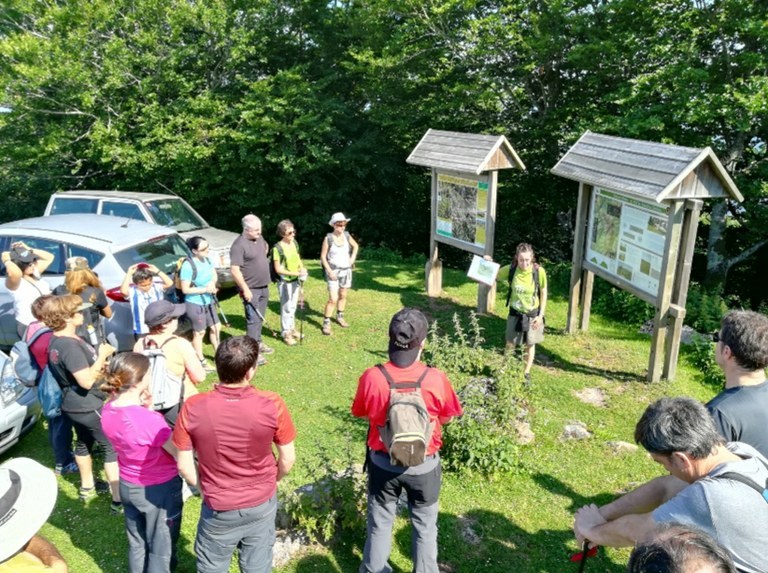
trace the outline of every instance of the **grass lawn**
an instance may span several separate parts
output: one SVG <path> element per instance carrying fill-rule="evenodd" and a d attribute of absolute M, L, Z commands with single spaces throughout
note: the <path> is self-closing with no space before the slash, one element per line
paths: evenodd
<path fill-rule="evenodd" d="M 603 503 L 618 493 L 663 472 L 643 451 L 615 456 L 605 442 L 613 440 L 632 442 L 633 426 L 648 403 L 663 395 L 689 395 L 705 401 L 717 391 L 705 385 L 683 351 L 676 381 L 650 385 L 645 382 L 650 339 L 637 333 L 637 327 L 608 321 L 593 313 L 589 333 L 565 336 L 566 296 L 552 279 L 546 339 L 539 349 L 547 358 L 533 369 L 533 387 L 524 391 L 535 442 L 521 448 L 517 471 L 488 477 L 477 474 L 445 474 L 439 520 L 440 561 L 451 571 L 464 573 L 576 571 L 579 565 L 567 562 L 570 554 L 578 550 L 571 531 L 573 510 L 587 502 Z M 367 367 L 386 360 L 387 326 L 392 314 L 403 306 L 420 307 L 430 319 L 449 329 L 454 312 L 466 319 L 476 303 L 477 287 L 459 271 L 444 269 L 442 298 L 430 299 L 425 296 L 423 266 L 360 261 L 346 317 L 353 326 L 345 331 L 334 325 L 333 337 L 322 336 L 320 329 L 326 293 L 318 262 L 310 262 L 304 344 L 288 348 L 265 328 L 265 340 L 277 350 L 257 373 L 255 385 L 278 392 L 285 398 L 298 429 L 296 466 L 280 487 L 289 491 L 312 480 L 325 450 L 338 460 L 338 470 L 350 459 L 363 463 L 366 425 L 348 414 L 358 376 Z M 58 504 L 42 533 L 59 547 L 74 573 L 127 571 L 127 545 L 122 518 L 110 515 L 107 495 L 85 506 L 77 500 L 78 477 L 68 476 L 61 478 Z M 288 573 L 357 571 L 365 532 L 359 531 L 331 547 L 313 550 L 277 571 Z M 199 497 L 186 503 L 180 547 L 180 572 L 194 572 L 193 542 L 200 505 Z M 43 423 L 3 457 L 30 456 L 52 467 L 53 462 Z M 502 351 L 505 321 L 504 292 L 498 292 L 497 314 L 480 317 L 487 346 Z M 410 532 L 405 519 L 397 519 L 391 562 L 398 573 L 410 571 Z M 625 570 L 628 550 L 606 550 L 586 565 L 589 572 Z M 231 324 L 225 334 L 244 334 L 245 325 L 238 297 L 221 300 Z M 585 441 L 560 441 L 563 425 L 576 420 L 584 422 L 593 436 Z M 605 408 L 584 404 L 574 394 L 584 388 L 602 389 L 607 399 Z M 274 292 L 267 317 L 269 326 L 279 331 L 279 305 Z M 216 376 L 210 374 L 203 389 L 209 389 Z"/>

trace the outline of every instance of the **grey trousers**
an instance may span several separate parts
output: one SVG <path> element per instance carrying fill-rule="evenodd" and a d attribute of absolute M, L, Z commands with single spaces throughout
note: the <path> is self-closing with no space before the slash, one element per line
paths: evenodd
<path fill-rule="evenodd" d="M 422 475 L 413 475 L 392 473 L 378 467 L 370 461 L 368 467 L 368 479 L 367 536 L 363 553 L 363 560 L 358 573 L 391 573 L 392 569 L 388 562 L 391 549 L 392 530 L 396 512 L 396 502 L 403 489 L 406 491 L 412 531 L 411 553 L 413 564 L 413 573 L 438 573 L 437 556 L 437 534 L 438 500 L 441 483 L 441 468 L 439 464 L 434 470 Z"/>
<path fill-rule="evenodd" d="M 295 330 L 295 316 L 297 308 L 299 294 L 301 285 L 299 280 L 287 282 L 282 280 L 278 284 L 278 290 L 280 298 L 281 308 L 281 333 L 283 337 Z"/>
<path fill-rule="evenodd" d="M 203 501 L 195 544 L 195 551 L 197 555 L 197 573 L 227 573 L 235 548 L 239 549 L 239 568 L 242 573 L 269 573 L 272 569 L 273 546 L 275 541 L 275 519 L 277 506 L 276 495 L 256 507 L 225 511 L 214 511 Z"/>
<path fill-rule="evenodd" d="M 177 563 L 176 546 L 180 533 L 183 503 L 181 489 L 181 480 L 178 476 L 163 484 L 148 486 L 132 484 L 120 479 L 120 494 L 124 508 L 125 524 L 129 545 L 129 573 L 165 573 L 169 571 L 175 571 Z"/>

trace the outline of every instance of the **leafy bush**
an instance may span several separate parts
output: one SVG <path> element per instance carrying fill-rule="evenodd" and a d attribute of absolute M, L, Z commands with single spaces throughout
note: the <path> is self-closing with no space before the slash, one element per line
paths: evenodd
<path fill-rule="evenodd" d="M 686 309 L 685 323 L 699 332 L 713 332 L 719 329 L 721 319 L 728 309 L 728 308 L 720 292 L 706 290 L 696 283 L 691 283 L 689 287 Z"/>
<path fill-rule="evenodd" d="M 424 265 L 425 259 L 423 255 L 419 254 L 411 254 L 406 256 L 384 244 L 379 246 L 371 245 L 366 245 L 362 254 L 365 260 L 374 261 L 382 263 L 404 264 Z"/>
<path fill-rule="evenodd" d="M 628 292 L 617 288 L 602 280 L 598 280 L 594 282 L 592 310 L 603 315 L 628 324 L 635 324 L 640 325 L 653 318 L 655 311 L 654 307 Z"/>
<path fill-rule="evenodd" d="M 445 469 L 451 471 L 476 470 L 485 473 L 513 470 L 517 466 L 518 454 L 514 421 L 520 409 L 520 394 L 523 368 L 520 360 L 511 356 L 505 360 L 495 352 L 485 349 L 481 346 L 484 341 L 476 314 L 471 312 L 469 329 L 463 326 L 457 314 L 453 316 L 453 334 L 440 334 L 436 322 L 431 327 L 425 352 L 427 362 L 446 371 L 455 386 L 465 413 L 444 428 L 442 455 Z"/>
<path fill-rule="evenodd" d="M 329 542 L 346 532 L 358 534 L 366 528 L 367 479 L 360 464 L 354 463 L 349 453 L 345 468 L 340 470 L 332 458 L 327 448 L 317 441 L 315 445 L 320 455 L 320 463 L 313 466 L 312 475 L 314 482 L 297 490 L 283 495 L 283 508 L 289 519 L 291 527 L 306 534 L 312 542 Z M 351 438 L 347 438 L 350 444 L 347 452 L 352 452 Z"/>
<path fill-rule="evenodd" d="M 703 381 L 707 384 L 716 388 L 721 388 L 724 384 L 725 380 L 723 372 L 717 364 L 715 358 L 715 346 L 708 337 L 700 336 L 696 336 L 689 350 L 691 362 L 696 366 L 703 376 Z"/>

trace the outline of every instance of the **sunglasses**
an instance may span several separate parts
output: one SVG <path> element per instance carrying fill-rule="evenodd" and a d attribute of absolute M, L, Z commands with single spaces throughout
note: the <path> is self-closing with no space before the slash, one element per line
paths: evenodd
<path fill-rule="evenodd" d="M 338 222 L 334 224 L 336 225 L 334 226 L 344 227 L 348 224 L 345 222 Z"/>
<path fill-rule="evenodd" d="M 290 231 L 286 232 L 286 236 L 289 235 L 295 235 L 296 233 L 295 229 Z"/>

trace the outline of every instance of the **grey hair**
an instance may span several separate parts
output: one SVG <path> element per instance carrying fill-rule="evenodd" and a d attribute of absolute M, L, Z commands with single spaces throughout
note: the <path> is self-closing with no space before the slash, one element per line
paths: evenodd
<path fill-rule="evenodd" d="M 244 230 L 251 229 L 261 225 L 261 220 L 256 216 L 252 214 L 248 214 L 242 218 L 241 222 Z"/>
<path fill-rule="evenodd" d="M 716 446 L 723 445 L 724 441 L 717 431 L 713 421 L 707 410 L 700 402 L 688 397 L 677 397 L 673 398 L 663 398 L 648 406 L 636 426 L 634 438 L 636 442 L 652 454 L 669 455 L 676 452 L 686 453 L 695 459 L 703 459 L 711 455 Z"/>

